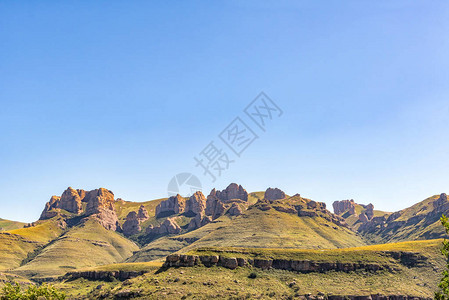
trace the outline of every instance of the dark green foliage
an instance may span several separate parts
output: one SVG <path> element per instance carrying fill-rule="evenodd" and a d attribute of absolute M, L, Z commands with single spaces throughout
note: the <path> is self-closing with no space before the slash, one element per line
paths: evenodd
<path fill-rule="evenodd" d="M 449 299 L 449 241 L 445 239 L 443 242 L 443 246 L 441 250 L 442 253 L 446 258 L 448 260 L 445 271 L 443 272 L 443 276 L 438 286 L 441 290 L 435 293 L 435 299 L 438 300 L 444 300 Z M 449 222 L 448 218 L 444 215 L 442 215 L 441 220 L 441 222 L 444 227 L 447 234 L 449 234 Z"/>
<path fill-rule="evenodd" d="M 248 278 L 253 279 L 257 278 L 257 273 L 255 272 L 251 272 L 248 277 Z"/>
<path fill-rule="evenodd" d="M 1 292 L 0 297 L 1 300 L 35 300 L 39 299 L 56 300 L 62 300 L 66 299 L 66 295 L 53 287 L 49 285 L 40 285 L 42 286 L 29 285 L 26 289 L 22 289 L 18 283 L 10 284 L 12 283 L 6 283 Z"/>

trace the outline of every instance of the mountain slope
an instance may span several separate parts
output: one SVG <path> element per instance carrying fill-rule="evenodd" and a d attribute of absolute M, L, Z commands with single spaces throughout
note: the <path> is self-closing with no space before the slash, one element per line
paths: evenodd
<path fill-rule="evenodd" d="M 303 214 L 311 214 L 299 216 L 293 205 L 299 206 L 299 202 L 304 204 L 315 202 L 298 196 L 294 196 L 286 199 L 272 202 L 261 202 L 252 206 L 240 215 L 235 217 L 224 215 L 210 223 L 193 231 L 179 235 L 162 237 L 151 242 L 127 260 L 130 262 L 147 261 L 161 258 L 175 251 L 184 252 L 199 247 L 209 247 L 213 246 L 222 247 L 287 248 L 306 249 L 326 249 L 360 246 L 365 245 L 364 241 L 354 232 L 342 225 L 337 224 L 331 221 L 332 213 L 323 210 L 304 209 Z"/>
<path fill-rule="evenodd" d="M 35 224 L 35 226 L 8 231 L 4 232 L 0 232 L 0 271 L 9 270 L 17 267 L 27 258 L 28 254 L 45 245 L 62 234 L 65 231 L 59 219 L 52 219 L 54 220 L 40 221 Z"/>
<path fill-rule="evenodd" d="M 22 228 L 27 224 L 25 223 L 14 221 L 12 221 L 0 218 L 0 231 L 5 231 Z"/>
<path fill-rule="evenodd" d="M 40 252 L 36 257 L 26 264 L 14 270 L 13 272 L 22 276 L 35 277 L 43 277 L 61 275 L 69 271 L 74 269 L 114 263 L 120 262 L 131 256 L 139 248 L 133 242 L 125 238 L 113 231 L 106 229 L 94 220 L 88 220 L 87 222 L 72 228 L 60 237 L 53 241 Z"/>

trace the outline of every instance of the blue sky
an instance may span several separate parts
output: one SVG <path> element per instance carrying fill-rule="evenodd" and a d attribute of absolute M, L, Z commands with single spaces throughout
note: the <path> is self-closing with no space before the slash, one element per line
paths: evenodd
<path fill-rule="evenodd" d="M 335 200 L 352 198 L 361 203 L 373 203 L 376 208 L 391 211 L 402 209 L 431 195 L 449 191 L 448 169 L 449 59 L 449 3 L 445 1 L 368 1 L 140 1 L 1 1 L 0 6 L 0 164 L 1 218 L 34 221 L 52 194 L 61 194 L 66 187 L 90 189 L 105 187 L 126 200 L 143 201 L 167 196 L 167 183 L 179 172 L 193 172 L 201 180 L 206 195 L 212 187 L 223 188 L 233 181 L 250 191 L 264 190 L 270 186 L 330 204 Z M 218 134 L 238 115 L 260 136 L 214 183 L 197 168 L 193 159 L 212 141 L 220 142 Z M 263 133 L 242 111 L 263 90 L 285 113 L 272 121 Z"/>

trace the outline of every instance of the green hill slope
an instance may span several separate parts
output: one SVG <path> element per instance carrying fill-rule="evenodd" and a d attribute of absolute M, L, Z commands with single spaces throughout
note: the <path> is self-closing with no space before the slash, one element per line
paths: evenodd
<path fill-rule="evenodd" d="M 279 299 L 299 298 L 306 299 L 309 293 L 313 296 L 321 295 L 324 300 L 328 296 L 339 296 L 343 299 L 349 295 L 364 297 L 359 299 L 370 299 L 366 296 L 378 294 L 385 295 L 395 295 L 396 299 L 401 299 L 398 295 L 413 297 L 432 297 L 445 264 L 444 258 L 439 251 L 442 240 L 431 240 L 427 241 L 408 242 L 330 250 L 312 250 L 247 248 L 243 249 L 229 248 L 203 249 L 193 250 L 188 254 L 199 255 L 218 255 L 226 257 L 239 257 L 247 259 L 278 259 L 316 261 L 332 264 L 339 263 L 355 263 L 364 262 L 391 266 L 390 270 L 369 272 L 362 270 L 349 272 L 337 271 L 303 273 L 277 269 L 264 270 L 248 266 L 231 269 L 216 266 L 212 267 L 197 266 L 161 269 L 162 262 L 117 264 L 88 269 L 90 275 L 96 272 L 140 271 L 146 274 L 121 282 L 92 281 L 85 278 L 67 279 L 56 282 L 57 287 L 66 290 L 70 296 L 80 299 L 104 298 L 113 299 L 125 294 L 133 294 L 140 299 L 179 299 L 183 298 L 208 299 L 214 298 Z M 420 258 L 420 262 L 411 265 L 395 257 L 402 253 L 410 253 Z"/>
<path fill-rule="evenodd" d="M 90 220 L 83 224 L 72 228 L 63 235 L 53 241 L 43 249 L 36 257 L 26 264 L 14 270 L 13 272 L 20 275 L 30 277 L 46 277 L 64 274 L 69 270 L 106 264 L 120 262 L 131 256 L 138 248 L 133 242 L 125 238 L 113 231 L 107 230 L 94 220 Z"/>
<path fill-rule="evenodd" d="M 256 206 L 252 206 L 240 216 L 235 217 L 223 216 L 209 224 L 198 229 L 181 235 L 160 238 L 148 244 L 132 256 L 128 261 L 147 261 L 161 258 L 175 251 L 184 252 L 194 248 L 215 246 L 220 247 L 226 247 L 285 248 L 310 249 L 339 248 L 366 245 L 360 237 L 349 229 L 329 221 L 319 216 L 308 217 L 279 211 L 275 209 L 262 210 Z"/>
<path fill-rule="evenodd" d="M 410 207 L 383 217 L 375 218 L 358 228 L 358 232 L 364 236 L 368 241 L 372 243 L 393 242 L 411 240 L 417 240 L 441 238 L 445 236 L 444 228 L 441 225 L 439 220 L 443 213 L 449 215 L 449 202 L 445 194 L 430 197 Z"/>
<path fill-rule="evenodd" d="M 5 231 L 22 228 L 27 224 L 25 223 L 14 221 L 12 221 L 0 218 L 0 231 Z"/>
<path fill-rule="evenodd" d="M 4 232 L 0 232 L 0 271 L 10 270 L 19 266 L 27 257 L 29 253 L 31 253 L 37 249 L 42 247 L 54 239 L 60 236 L 64 231 L 63 227 L 61 227 L 59 221 L 55 219 L 55 220 L 42 221 L 38 222 L 35 226 L 27 228 L 22 228 Z"/>

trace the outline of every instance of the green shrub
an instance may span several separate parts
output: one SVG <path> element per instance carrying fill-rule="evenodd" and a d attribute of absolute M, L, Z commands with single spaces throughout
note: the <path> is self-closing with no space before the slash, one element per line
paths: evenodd
<path fill-rule="evenodd" d="M 257 278 L 257 273 L 255 272 L 251 272 L 248 277 L 248 278 L 253 279 Z"/>
<path fill-rule="evenodd" d="M 40 286 L 30 285 L 25 289 L 22 289 L 18 283 L 10 284 L 12 283 L 6 283 L 2 290 L 0 296 L 0 300 L 36 300 L 40 299 L 55 300 L 62 300 L 66 299 L 65 293 L 59 291 L 53 287 L 47 284 L 41 285 Z"/>

